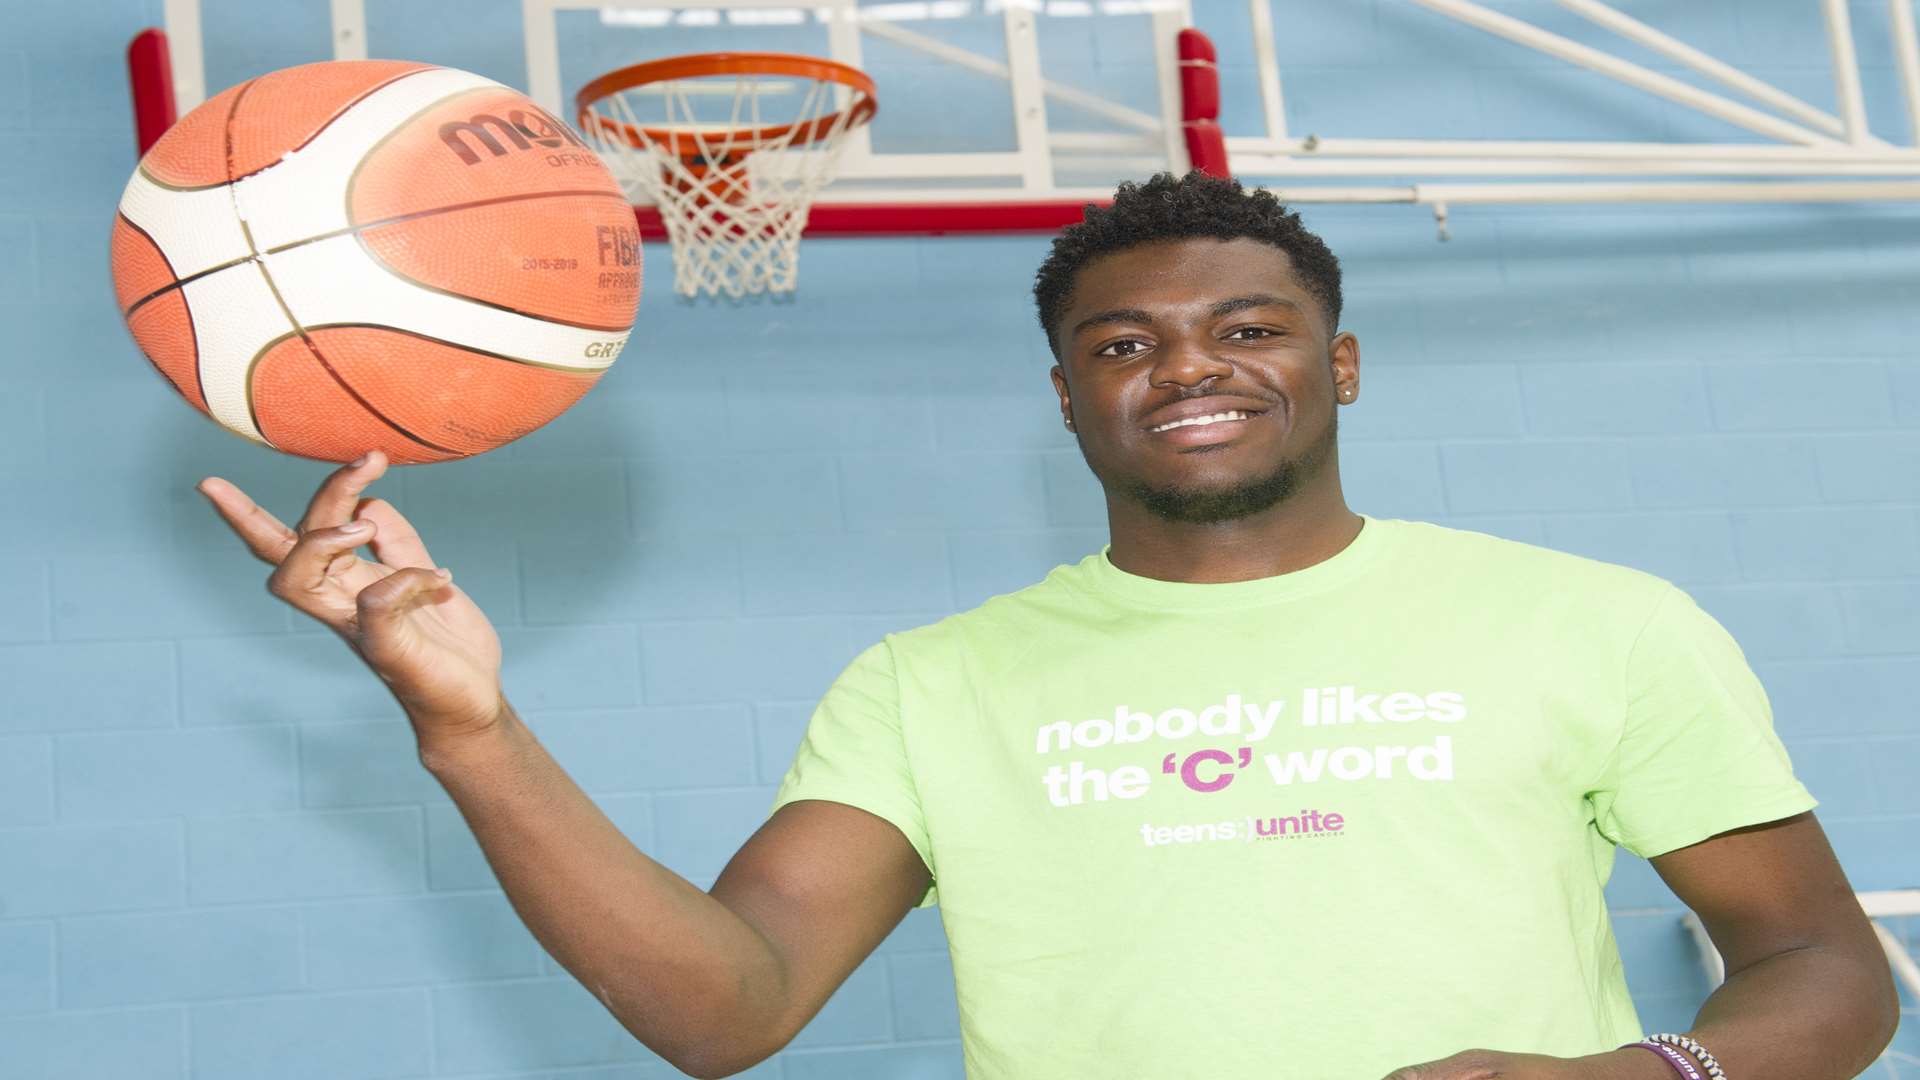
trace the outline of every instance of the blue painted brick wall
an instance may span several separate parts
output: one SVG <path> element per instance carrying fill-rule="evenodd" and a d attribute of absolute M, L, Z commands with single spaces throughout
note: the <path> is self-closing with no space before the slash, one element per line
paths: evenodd
<path fill-rule="evenodd" d="M 12 3 L 0 87 L 24 105 L 0 117 L 35 152 L 0 155 L 0 499 L 13 511 L 0 537 L 0 1080 L 477 1077 L 631 1079 L 674 1075 L 543 951 L 507 902 L 457 809 L 415 759 L 411 734 L 386 692 L 328 633 L 263 593 L 264 576 L 191 487 L 216 472 L 290 518 L 327 470 L 240 443 L 182 405 L 131 345 L 113 309 L 105 262 L 112 207 L 134 163 L 121 51 L 132 32 L 161 20 L 160 0 Z M 376 492 L 400 505 L 502 629 L 508 691 L 560 762 L 637 846 L 705 888 L 759 822 L 821 692 L 872 641 L 1023 586 L 1105 542 L 1104 500 L 1058 416 L 1027 291 L 1045 239 L 975 237 L 810 242 L 798 299 L 737 309 L 673 299 L 667 249 L 648 246 L 650 283 L 634 345 L 588 398 L 547 428 L 483 458 L 390 474 Z M 1858 889 L 1920 887 L 1911 838 L 1920 821 L 1920 739 L 1910 707 L 1920 659 L 1920 212 L 1882 206 L 1454 208 L 1447 244 L 1419 207 L 1305 207 L 1346 265 L 1347 326 L 1363 340 L 1363 395 L 1341 418 L 1347 499 L 1372 515 L 1425 518 L 1638 567 L 1674 580 L 1732 630 L 1770 694 L 1778 728 Z M 1751 140 L 1753 136 L 1390 0 L 1275 0 L 1290 131 L 1373 136 Z M 937 909 L 910 914 L 788 1049 L 745 1075 L 783 1079 L 960 1076 L 953 979 Z M 1824 107 L 1835 107 L 1813 0 L 1637 0 L 1619 6 Z M 1631 988 L 1650 1027 L 1685 1028 L 1707 991 L 1672 895 L 1644 861 L 1623 855 L 1608 891 Z M 373 54 L 449 63 L 524 84 L 517 3 L 365 0 Z M 875 144 L 890 151 L 1010 145 L 1006 117 L 948 103 L 994 86 L 876 41 L 871 64 L 891 91 Z M 210 90 L 284 64 L 325 58 L 326 4 L 204 0 Z M 1116 79 L 1141 69 L 1144 17 L 1042 20 L 1052 71 Z M 1261 131 L 1244 4 L 1194 0 L 1195 20 L 1220 46 L 1229 134 Z M 1873 131 L 1905 139 L 1883 3 L 1853 3 Z M 644 39 L 571 13 L 569 87 Z M 1677 76 L 1661 57 L 1613 41 L 1546 0 L 1491 3 Z M 1004 41 L 973 20 L 918 29 L 997 56 Z M 1898 1046 L 1920 1055 L 1914 1001 Z M 1920 920 L 1891 921 L 1916 946 Z"/>

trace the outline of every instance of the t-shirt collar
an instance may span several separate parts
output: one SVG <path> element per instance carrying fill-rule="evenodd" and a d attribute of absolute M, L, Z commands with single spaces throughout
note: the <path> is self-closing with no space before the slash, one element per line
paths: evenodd
<path fill-rule="evenodd" d="M 1080 562 L 1073 577 L 1093 593 L 1138 606 L 1164 611 L 1208 611 L 1256 606 L 1287 601 L 1349 582 L 1365 570 L 1394 539 L 1396 519 L 1377 519 L 1361 512 L 1364 524 L 1354 540 L 1336 554 L 1315 564 L 1284 574 L 1238 582 L 1196 583 L 1169 581 L 1137 575 L 1120 569 L 1110 561 L 1111 542 Z"/>

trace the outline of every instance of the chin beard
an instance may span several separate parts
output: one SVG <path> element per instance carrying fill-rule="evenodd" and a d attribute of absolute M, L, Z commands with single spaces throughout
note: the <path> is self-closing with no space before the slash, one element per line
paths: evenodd
<path fill-rule="evenodd" d="M 1237 520 L 1255 515 L 1296 496 L 1303 487 L 1330 464 L 1337 441 L 1337 418 L 1331 418 L 1324 435 L 1296 458 L 1281 460 L 1265 472 L 1227 487 L 1206 487 L 1195 484 L 1152 486 L 1134 475 L 1119 476 L 1108 492 L 1138 504 L 1158 519 L 1172 523 L 1204 525 Z"/>

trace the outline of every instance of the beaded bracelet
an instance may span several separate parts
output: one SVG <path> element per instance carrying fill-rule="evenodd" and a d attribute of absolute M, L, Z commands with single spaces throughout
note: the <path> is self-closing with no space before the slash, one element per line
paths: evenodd
<path fill-rule="evenodd" d="M 1678 1051 L 1664 1044 L 1644 1040 L 1639 1042 L 1625 1044 L 1620 1048 L 1639 1047 L 1655 1052 L 1666 1059 L 1679 1074 L 1687 1080 L 1702 1080 L 1701 1074 L 1689 1060 Z"/>
<path fill-rule="evenodd" d="M 1646 1036 L 1648 1040 L 1677 1047 L 1686 1051 L 1696 1058 L 1711 1080 L 1727 1080 L 1726 1075 L 1715 1058 L 1699 1042 L 1684 1034 L 1661 1033 Z"/>

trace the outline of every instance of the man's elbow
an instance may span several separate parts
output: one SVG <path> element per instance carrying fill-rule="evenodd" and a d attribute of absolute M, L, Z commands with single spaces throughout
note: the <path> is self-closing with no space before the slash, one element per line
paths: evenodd
<path fill-rule="evenodd" d="M 1875 1052 L 1876 1059 L 1894 1040 L 1902 1020 L 1900 997 L 1889 972 L 1889 977 L 1883 991 L 1877 997 L 1881 1003 L 1882 1029 Z"/>
<path fill-rule="evenodd" d="M 682 1049 L 672 1063 L 688 1075 L 705 1080 L 735 1076 L 756 1066 L 785 1048 L 798 1032 L 798 1023 L 791 1019 L 775 1017 L 772 1002 L 781 995 L 764 998 L 755 1005 L 745 998 L 735 999 L 727 1009 L 709 1015 L 727 1018 L 709 1027 L 703 1038 Z"/>
<path fill-rule="evenodd" d="M 770 1048 L 758 1047 L 747 1040 L 722 1038 L 701 1048 L 698 1052 L 687 1054 L 673 1064 L 681 1071 L 700 1080 L 715 1080 L 735 1076 L 756 1066 L 784 1048 L 785 1043 Z"/>
<path fill-rule="evenodd" d="M 1895 1038 L 1901 1022 L 1901 1002 L 1895 979 L 1890 956 L 1880 948 L 1869 953 L 1863 949 L 1859 954 L 1859 960 L 1867 973 L 1866 983 L 1868 988 L 1861 993 L 1864 1014 L 1873 1018 L 1875 1023 L 1870 1060 L 1876 1060 Z M 1877 943 L 1884 947 L 1893 943 L 1882 941 Z M 1882 932 L 1876 926 L 1876 937 Z"/>

